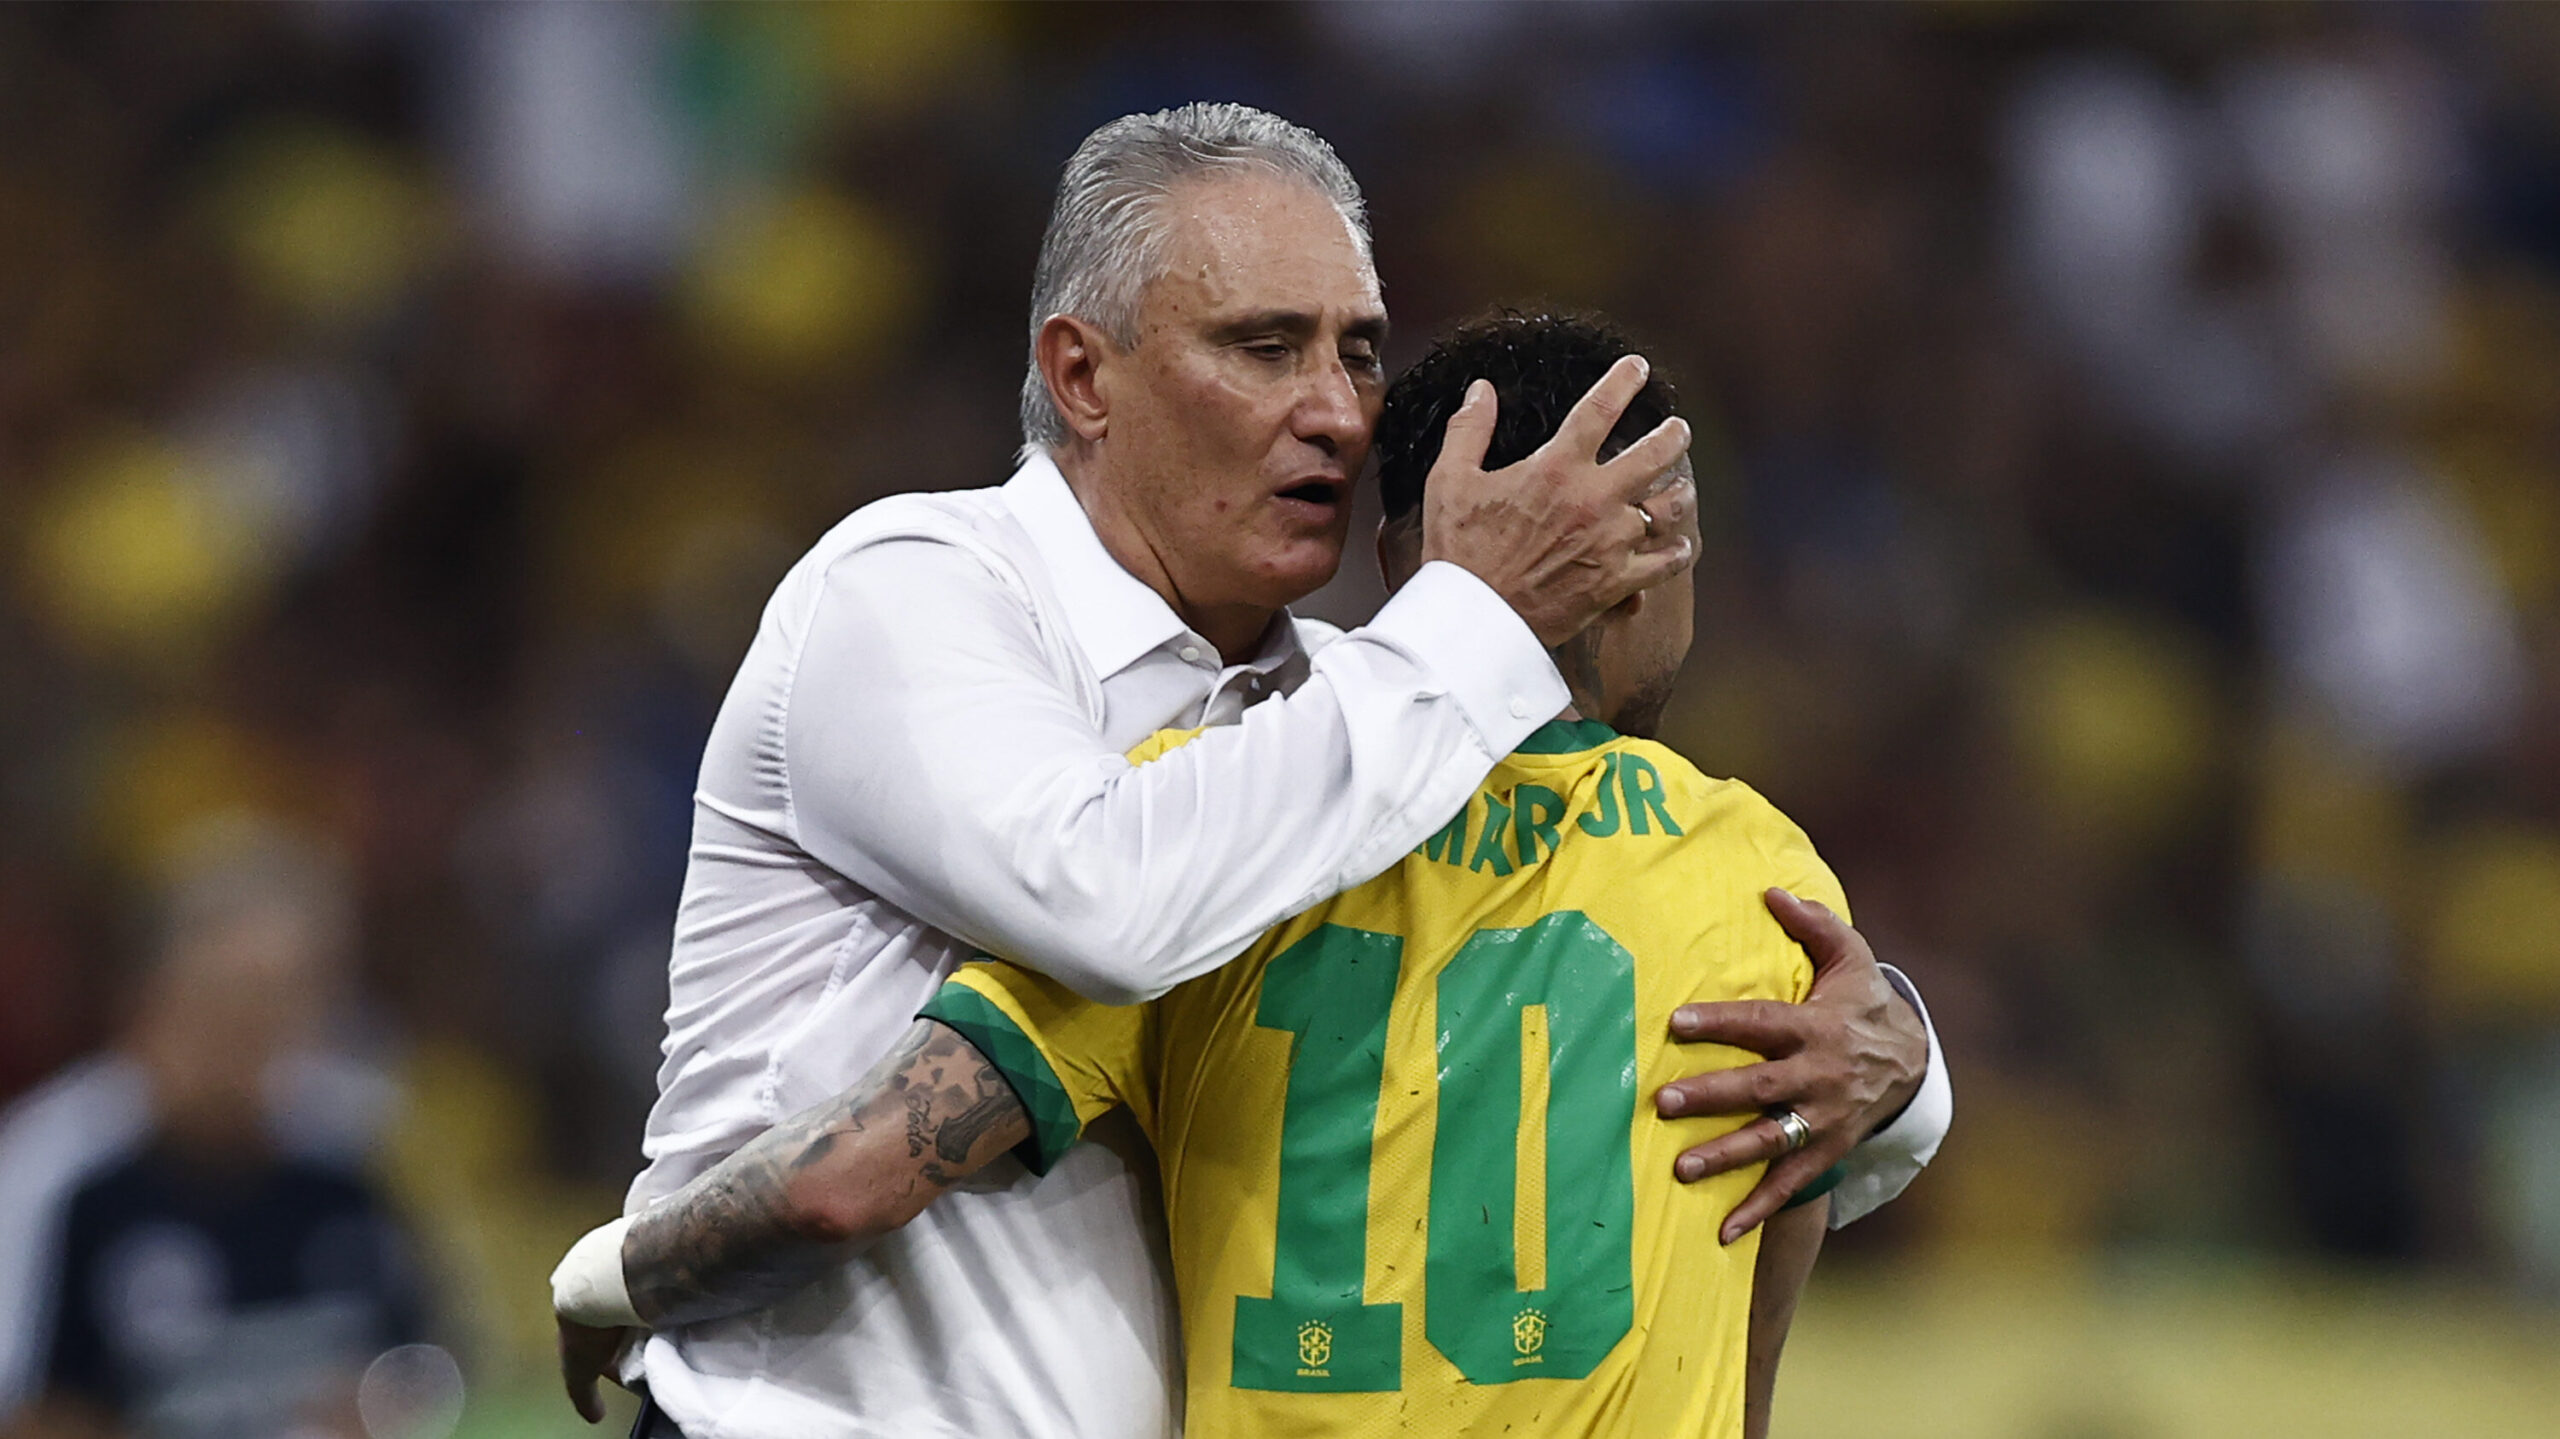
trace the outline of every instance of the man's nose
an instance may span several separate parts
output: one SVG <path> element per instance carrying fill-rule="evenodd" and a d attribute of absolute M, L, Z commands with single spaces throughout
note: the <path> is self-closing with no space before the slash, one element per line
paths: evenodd
<path fill-rule="evenodd" d="M 1299 438 L 1318 443 L 1330 450 L 1356 443 L 1365 432 L 1369 422 L 1358 384 L 1345 361 L 1336 355 L 1311 367 L 1297 407 L 1295 428 Z"/>

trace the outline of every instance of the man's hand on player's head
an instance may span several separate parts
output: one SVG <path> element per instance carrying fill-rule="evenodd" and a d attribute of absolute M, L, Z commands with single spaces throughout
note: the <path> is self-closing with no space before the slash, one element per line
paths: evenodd
<path fill-rule="evenodd" d="M 1806 1144 L 1789 1155 L 1784 1128 L 1767 1116 L 1680 1155 L 1674 1173 L 1684 1182 L 1766 1161 L 1770 1168 L 1726 1221 L 1720 1234 L 1727 1244 L 1761 1223 L 1910 1102 L 1928 1071 L 1928 1034 L 1918 1015 L 1885 978 L 1864 938 L 1825 906 L 1773 888 L 1764 897 L 1770 911 L 1807 952 L 1816 970 L 1812 990 L 1802 1005 L 1752 1000 L 1691 1004 L 1674 1011 L 1670 1032 L 1680 1042 L 1717 1042 L 1762 1054 L 1762 1062 L 1678 1080 L 1657 1092 L 1657 1107 L 1664 1116 L 1752 1113 L 1773 1116 L 1793 1109 L 1811 1128 Z"/>
<path fill-rule="evenodd" d="M 1491 384 L 1477 380 L 1450 421 L 1424 491 L 1422 560 L 1446 559 L 1477 575 L 1516 609 L 1541 641 L 1551 647 L 1573 636 L 1626 597 L 1668 578 L 1694 562 L 1696 549 L 1678 521 L 1694 500 L 1694 485 L 1684 477 L 1662 484 L 1686 454 L 1691 434 L 1685 421 L 1672 417 L 1604 463 L 1597 452 L 1650 375 L 1641 356 L 1624 357 L 1579 401 L 1547 443 L 1518 463 L 1487 473 L 1482 464 L 1495 428 L 1498 404 Z"/>

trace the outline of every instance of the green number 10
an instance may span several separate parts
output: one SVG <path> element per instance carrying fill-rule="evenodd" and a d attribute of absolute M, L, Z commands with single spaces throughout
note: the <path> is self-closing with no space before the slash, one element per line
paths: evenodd
<path fill-rule="evenodd" d="M 1562 911 L 1519 929 L 1477 931 L 1440 972 L 1435 1030 L 1441 1076 L 1428 1208 L 1424 1334 L 1474 1384 L 1586 1376 L 1631 1327 L 1633 1203 L 1629 1132 L 1635 1106 L 1634 965 L 1629 951 L 1581 913 Z M 1238 1296 L 1232 1368 L 1236 1387 L 1296 1391 L 1391 1391 L 1401 1387 L 1401 1305 L 1362 1303 L 1372 1143 L 1388 1020 L 1404 941 L 1394 936 L 1326 924 L 1275 958 L 1265 973 L 1257 1023 L 1294 1035 L 1281 1143 L 1272 1297 Z M 1544 1095 L 1534 1125 L 1522 1109 Z"/>

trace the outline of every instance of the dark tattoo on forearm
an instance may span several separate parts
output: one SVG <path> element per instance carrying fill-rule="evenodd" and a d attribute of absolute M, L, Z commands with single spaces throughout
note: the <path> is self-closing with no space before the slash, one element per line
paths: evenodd
<path fill-rule="evenodd" d="M 1028 1118 L 1002 1074 L 954 1030 L 921 1020 L 899 1046 L 851 1090 L 780 1123 L 638 1218 L 625 1236 L 624 1272 L 636 1311 L 654 1326 L 678 1325 L 762 1308 L 803 1286 L 1029 1133 Z M 852 1142 L 903 1114 L 906 1167 L 899 1166 L 895 1149 Z M 832 1220 L 811 1202 L 821 1196 L 831 1201 Z"/>
<path fill-rule="evenodd" d="M 908 1135 L 911 1156 L 923 1154 L 929 1146 L 942 1160 L 956 1162 L 966 1159 L 976 1142 L 992 1125 L 1020 1108 L 1010 1086 L 993 1067 L 981 1064 L 974 1078 L 975 1091 L 964 1110 L 955 1115 L 937 1114 L 937 1105 L 947 1105 L 949 1092 L 909 1091 L 906 1095 L 909 1122 Z"/>

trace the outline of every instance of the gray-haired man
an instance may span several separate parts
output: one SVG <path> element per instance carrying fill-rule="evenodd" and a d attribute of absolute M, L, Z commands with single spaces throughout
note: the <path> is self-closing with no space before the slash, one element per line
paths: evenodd
<path fill-rule="evenodd" d="M 1101 999 L 1142 999 L 1224 962 L 1272 923 L 1375 875 L 1445 822 L 1500 757 L 1569 701 L 1544 648 L 1692 558 L 1671 519 L 1692 500 L 1685 484 L 1655 491 L 1687 446 L 1675 419 L 1609 461 L 1559 445 L 1492 475 L 1443 459 L 1424 524 L 1423 569 L 1370 625 L 1343 635 L 1285 613 L 1337 568 L 1382 389 L 1383 313 L 1357 186 L 1320 138 L 1256 110 L 1204 104 L 1103 126 L 1070 159 L 1035 280 L 1023 466 L 1000 488 L 883 500 L 840 523 L 782 581 L 711 735 L 673 959 L 666 1062 L 630 1210 L 666 1195 L 784 1116 L 846 1088 L 885 1053 L 945 975 L 980 947 L 1015 957 Z M 1178 1358 L 1142 1146 L 1087 1142 L 1038 1179 L 1007 1163 L 862 1259 L 766 1311 L 654 1336 L 639 1361 L 655 1405 L 686 1434 L 1163 1436 L 1177 1428 Z M 1862 959 L 1836 967 L 1819 1029 L 1770 1093 L 1836 1151 L 1908 1101 L 1923 1076 L 1922 1028 Z M 1888 1196 L 1926 1158 L 1944 1118 L 1915 1114 L 1865 1151 L 1871 1191 Z M 1160 727 L 1212 727 L 1167 759 L 1133 769 L 1119 755 Z M 1584 401 L 1604 434 L 1644 377 L 1630 361 Z M 1758 1143 L 1801 1139 L 1804 1124 L 1770 1122 Z"/>

